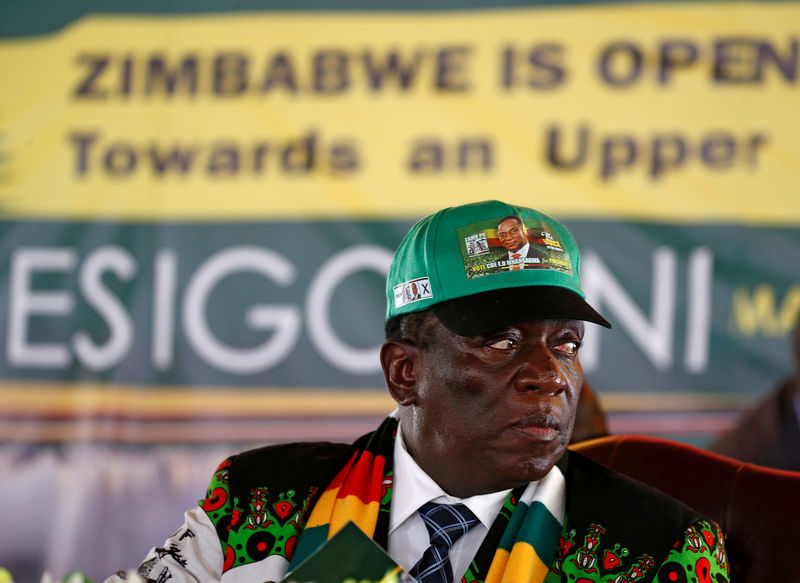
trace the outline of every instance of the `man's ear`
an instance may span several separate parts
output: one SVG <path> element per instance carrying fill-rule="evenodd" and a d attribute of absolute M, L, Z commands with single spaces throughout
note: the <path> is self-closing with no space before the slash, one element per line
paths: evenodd
<path fill-rule="evenodd" d="M 380 358 L 386 384 L 391 395 L 399 405 L 410 405 L 416 402 L 417 395 L 416 390 L 416 373 L 419 351 L 417 347 L 407 341 L 388 339 L 383 343 L 380 353 Z"/>

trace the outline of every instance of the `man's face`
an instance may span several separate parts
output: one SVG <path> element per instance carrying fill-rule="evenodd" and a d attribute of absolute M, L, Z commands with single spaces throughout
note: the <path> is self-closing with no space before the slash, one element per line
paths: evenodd
<path fill-rule="evenodd" d="M 498 225 L 498 237 L 502 245 L 510 252 L 515 252 L 521 248 L 528 242 L 522 225 L 517 219 L 507 219 Z"/>
<path fill-rule="evenodd" d="M 423 331 L 424 342 L 417 354 L 414 403 L 400 409 L 406 443 L 416 462 L 450 494 L 463 497 L 515 487 L 543 477 L 565 452 L 571 434 L 583 375 L 577 354 L 583 335 L 583 322 L 575 320 L 549 320 L 525 322 L 491 333 L 474 337 L 458 336 L 447 329 L 434 317 L 430 317 Z"/>

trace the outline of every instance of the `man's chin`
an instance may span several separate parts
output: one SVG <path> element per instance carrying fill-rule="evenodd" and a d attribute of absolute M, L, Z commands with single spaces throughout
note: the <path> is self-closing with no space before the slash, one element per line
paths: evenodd
<path fill-rule="evenodd" d="M 526 467 L 524 472 L 521 472 L 518 478 L 522 482 L 531 482 L 539 480 L 549 473 L 549 472 L 555 464 L 553 463 L 548 463 L 546 464 L 537 464 Z"/>
<path fill-rule="evenodd" d="M 515 488 L 542 479 L 552 468 L 555 464 L 555 462 L 540 460 L 532 461 L 529 459 L 525 461 L 503 469 L 495 474 L 495 483 L 491 491 L 498 491 L 511 488 Z"/>
<path fill-rule="evenodd" d="M 556 442 L 551 444 L 546 448 L 548 452 L 540 454 L 536 452 L 521 459 L 515 467 L 516 471 L 512 472 L 513 477 L 517 481 L 527 482 L 539 480 L 547 474 L 563 455 L 566 449 L 565 445 Z"/>

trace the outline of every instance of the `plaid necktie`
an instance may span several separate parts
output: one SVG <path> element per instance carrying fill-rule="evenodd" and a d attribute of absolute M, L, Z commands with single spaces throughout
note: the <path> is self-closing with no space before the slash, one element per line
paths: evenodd
<path fill-rule="evenodd" d="M 449 558 L 449 551 L 453 544 L 473 526 L 479 521 L 472 512 L 463 504 L 448 505 L 428 503 L 420 507 L 419 512 L 428 530 L 431 545 L 424 553 L 416 565 L 411 569 L 410 574 L 417 579 L 419 583 L 452 583 L 454 578 Z"/>

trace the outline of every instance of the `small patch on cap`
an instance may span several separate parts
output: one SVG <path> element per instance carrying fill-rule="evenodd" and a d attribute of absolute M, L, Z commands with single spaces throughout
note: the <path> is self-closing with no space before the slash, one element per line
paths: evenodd
<path fill-rule="evenodd" d="M 395 308 L 398 308 L 417 301 L 433 298 L 430 282 L 428 277 L 422 277 L 399 284 L 393 287 Z"/>

